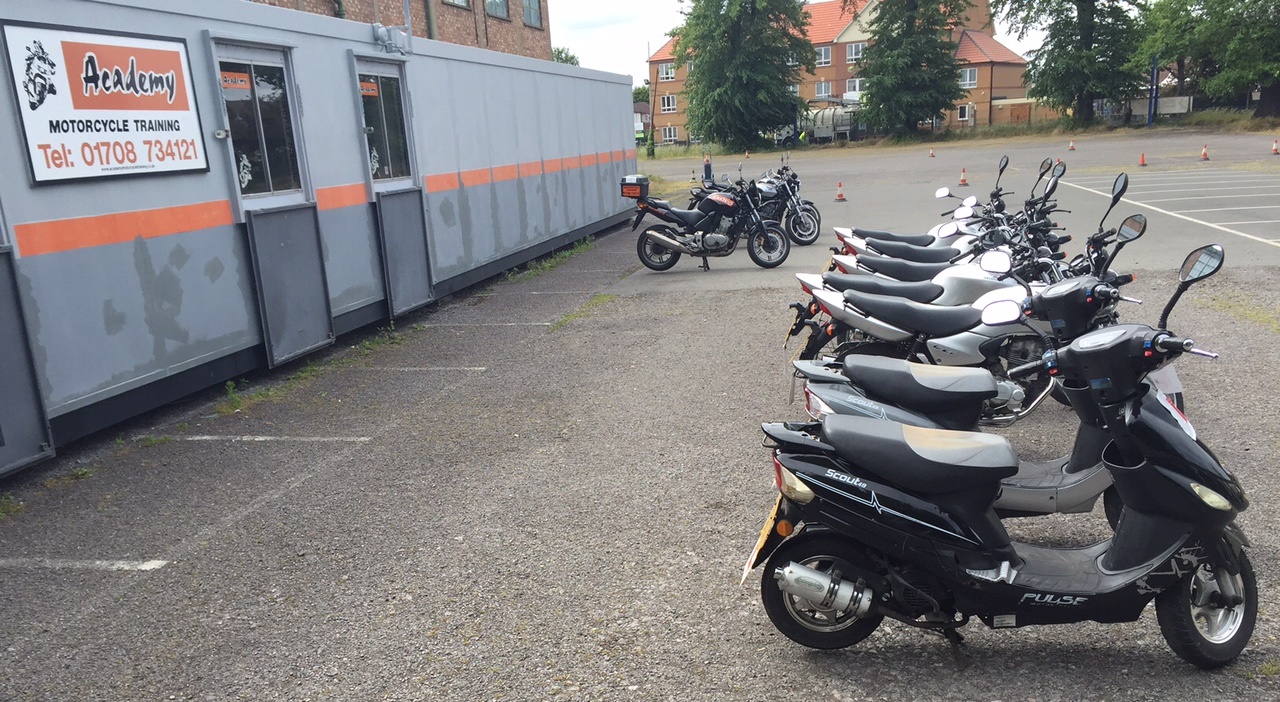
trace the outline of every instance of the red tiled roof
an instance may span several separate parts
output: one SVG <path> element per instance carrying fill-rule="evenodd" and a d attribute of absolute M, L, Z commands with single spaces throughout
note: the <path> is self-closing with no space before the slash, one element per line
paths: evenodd
<path fill-rule="evenodd" d="M 1004 63 L 1024 65 L 1028 62 L 1015 52 L 1006 47 L 993 37 L 973 30 L 964 29 L 957 44 L 956 57 L 961 63 Z"/>
<path fill-rule="evenodd" d="M 849 11 L 841 12 L 841 0 L 828 0 L 830 1 L 807 4 L 805 8 L 810 14 L 808 33 L 811 43 L 817 46 L 833 43 L 836 39 L 866 7 L 870 0 L 857 0 Z M 675 39 L 671 38 L 655 53 L 650 57 L 649 62 L 674 61 L 674 47 Z"/>

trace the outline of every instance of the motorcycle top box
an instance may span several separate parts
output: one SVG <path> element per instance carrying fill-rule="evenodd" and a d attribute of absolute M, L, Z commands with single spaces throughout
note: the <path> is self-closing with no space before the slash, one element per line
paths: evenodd
<path fill-rule="evenodd" d="M 650 181 L 647 176 L 636 174 L 623 177 L 621 181 L 621 196 L 625 198 L 634 199 L 638 199 L 648 197 Z"/>

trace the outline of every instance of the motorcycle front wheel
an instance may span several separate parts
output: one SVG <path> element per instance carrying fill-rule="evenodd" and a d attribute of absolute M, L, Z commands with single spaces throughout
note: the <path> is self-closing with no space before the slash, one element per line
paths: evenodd
<path fill-rule="evenodd" d="M 763 268 L 773 268 L 782 264 L 788 256 L 790 251 L 790 241 L 786 233 L 778 223 L 767 219 L 762 225 L 753 225 L 749 232 L 747 244 L 748 253 L 752 261 L 757 265 Z"/>
<path fill-rule="evenodd" d="M 1240 573 L 1232 575 L 1225 568 L 1209 563 L 1202 563 L 1175 585 L 1156 596 L 1156 612 L 1162 635 L 1176 655 L 1201 669 L 1216 669 L 1234 661 L 1244 649 L 1254 630 L 1257 612 L 1257 586 L 1253 568 L 1242 548 L 1236 555 Z M 1233 606 L 1223 601 L 1226 591 L 1235 591 L 1244 601 Z"/>
<path fill-rule="evenodd" d="M 670 237 L 675 232 L 667 227 L 650 227 L 641 233 L 637 241 L 637 253 L 643 265 L 654 271 L 664 271 L 673 267 L 681 257 L 681 253 L 666 247 L 651 239 L 648 235 L 650 230 Z"/>
<path fill-rule="evenodd" d="M 874 571 L 874 564 L 856 545 L 840 538 L 828 535 L 807 536 L 802 534 L 781 545 L 764 565 L 761 582 L 761 599 L 767 614 L 776 628 L 791 640 L 810 648 L 825 650 L 844 648 L 858 643 L 870 636 L 882 621 L 883 615 L 873 614 L 861 619 L 850 613 L 826 609 L 804 598 L 782 591 L 774 577 L 774 571 L 792 562 L 827 573 L 839 572 L 843 578 L 856 579 L 854 566 Z"/>
<path fill-rule="evenodd" d="M 794 243 L 801 246 L 807 246 L 816 242 L 820 234 L 820 219 L 811 211 L 807 209 L 789 211 L 784 226 L 789 236 Z"/>

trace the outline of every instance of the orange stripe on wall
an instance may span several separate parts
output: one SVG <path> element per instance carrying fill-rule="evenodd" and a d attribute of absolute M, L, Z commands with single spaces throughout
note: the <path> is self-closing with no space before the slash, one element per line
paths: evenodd
<path fill-rule="evenodd" d="M 365 184 L 350 184 L 316 189 L 316 200 L 318 209 L 323 211 L 359 205 L 368 204 L 367 190 Z"/>
<path fill-rule="evenodd" d="M 543 161 L 543 165 L 544 173 L 550 174 L 558 172 L 564 168 L 562 159 L 555 158 L 553 159 L 547 159 Z"/>
<path fill-rule="evenodd" d="M 128 242 L 140 238 L 154 238 L 234 224 L 230 200 L 222 200 L 203 203 L 162 208 L 14 225 L 14 232 L 19 251 L 24 257 L 69 251 L 96 246 Z"/>
<path fill-rule="evenodd" d="M 625 151 L 621 150 L 616 151 L 612 152 L 614 162 L 615 161 L 620 161 L 624 160 L 625 156 Z"/>
<path fill-rule="evenodd" d="M 610 163 L 613 157 L 611 152 L 602 152 L 597 155 L 597 162 L 601 164 Z"/>
<path fill-rule="evenodd" d="M 502 182 L 517 179 L 520 175 L 518 165 L 505 165 L 503 166 L 496 166 L 492 168 L 492 176 L 494 182 Z"/>
<path fill-rule="evenodd" d="M 490 169 L 486 168 L 460 172 L 462 186 L 469 187 L 491 183 L 492 179 Z"/>
<path fill-rule="evenodd" d="M 585 167 L 592 166 L 596 165 L 597 161 L 597 154 L 585 154 L 580 157 L 581 167 Z"/>
<path fill-rule="evenodd" d="M 541 175 L 543 172 L 543 165 L 541 161 L 536 161 L 519 164 L 519 173 L 520 177 L 525 177 L 537 175 Z"/>
<path fill-rule="evenodd" d="M 572 157 L 566 157 L 562 159 L 563 169 L 566 170 L 581 168 L 581 161 L 580 157 L 574 156 Z"/>
<path fill-rule="evenodd" d="M 445 173 L 427 176 L 424 180 L 424 185 L 428 193 L 442 192 L 455 190 L 460 187 L 460 181 L 458 173 Z"/>
<path fill-rule="evenodd" d="M 635 159 L 638 152 L 634 149 L 628 149 L 626 152 L 626 159 Z"/>

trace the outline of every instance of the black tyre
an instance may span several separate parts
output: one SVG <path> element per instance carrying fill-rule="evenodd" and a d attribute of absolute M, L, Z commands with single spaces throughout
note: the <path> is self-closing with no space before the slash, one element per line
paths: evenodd
<path fill-rule="evenodd" d="M 1223 568 L 1204 563 L 1174 586 L 1156 597 L 1156 611 L 1162 635 L 1175 653 L 1184 660 L 1203 669 L 1216 669 L 1234 661 L 1244 649 L 1254 630 L 1257 612 L 1257 588 L 1255 575 L 1247 555 L 1241 550 L 1236 554 L 1241 572 L 1233 576 Z M 1224 580 L 1230 578 L 1230 582 L 1244 601 L 1232 607 L 1221 601 Z"/>
<path fill-rule="evenodd" d="M 653 231 L 666 235 L 671 235 L 669 228 L 663 227 L 653 227 L 642 232 L 637 241 L 637 253 L 642 263 L 648 268 L 655 271 L 664 271 L 673 267 L 681 257 L 681 253 L 666 247 L 652 240 L 648 235 L 648 231 Z"/>
<path fill-rule="evenodd" d="M 1120 520 L 1123 508 L 1123 502 L 1115 486 L 1111 485 L 1103 494 L 1103 508 L 1106 519 L 1113 531 L 1117 528 Z"/>
<path fill-rule="evenodd" d="M 844 574 L 851 574 L 855 565 L 872 571 L 875 566 L 856 544 L 834 536 L 824 534 L 813 536 L 801 535 L 781 545 L 765 564 L 761 581 L 761 599 L 767 614 L 777 629 L 793 641 L 810 648 L 826 650 L 845 648 L 865 640 L 879 625 L 884 617 L 876 613 L 864 618 L 819 607 L 810 601 L 782 591 L 774 578 L 775 570 L 793 562 L 828 573 L 838 571 Z"/>
<path fill-rule="evenodd" d="M 755 225 L 749 231 L 747 245 L 747 251 L 752 261 L 757 265 L 763 268 L 773 268 L 782 264 L 788 256 L 790 251 L 790 241 L 785 231 L 776 221 L 765 220 L 763 226 Z"/>
<path fill-rule="evenodd" d="M 800 246 L 807 246 L 816 242 L 820 234 L 820 219 L 807 209 L 799 211 L 788 211 L 784 226 L 791 241 Z"/>

